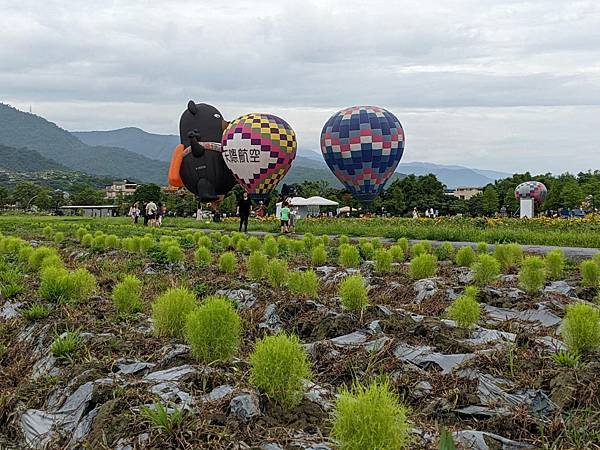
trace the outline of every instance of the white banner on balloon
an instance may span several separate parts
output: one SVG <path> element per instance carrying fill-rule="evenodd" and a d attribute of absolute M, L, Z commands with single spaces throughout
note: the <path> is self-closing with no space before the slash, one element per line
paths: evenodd
<path fill-rule="evenodd" d="M 229 168 L 241 179 L 246 183 L 251 183 L 256 174 L 260 173 L 261 169 L 267 167 L 271 163 L 277 163 L 277 157 L 271 157 L 269 151 L 261 151 L 261 145 L 252 145 L 249 139 L 243 139 L 240 134 L 235 134 L 229 141 L 227 145 L 227 150 L 223 150 L 223 156 Z"/>

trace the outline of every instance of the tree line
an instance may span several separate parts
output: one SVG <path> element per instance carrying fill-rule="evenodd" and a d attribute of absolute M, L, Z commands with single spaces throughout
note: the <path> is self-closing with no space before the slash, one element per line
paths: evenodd
<path fill-rule="evenodd" d="M 420 211 L 431 208 L 443 215 L 493 216 L 504 206 L 509 213 L 517 212 L 519 205 L 514 196 L 514 188 L 524 181 L 536 180 L 545 184 L 548 189 L 547 200 L 540 206 L 539 211 L 580 208 L 591 210 L 596 208 L 596 202 L 600 202 L 600 171 L 589 171 L 574 175 L 566 173 L 556 176 L 549 174 L 533 176 L 529 173 L 515 174 L 510 177 L 498 180 L 485 186 L 482 192 L 467 200 L 446 194 L 446 186 L 432 174 L 420 176 L 410 175 L 392 182 L 369 206 L 370 211 L 377 214 L 383 213 L 396 216 L 409 216 L 414 208 Z M 87 205 L 98 205 L 107 203 L 105 192 L 85 183 L 76 183 L 67 190 L 53 190 L 27 181 L 17 183 L 14 188 L 0 187 L 0 209 L 12 204 L 24 210 L 34 206 L 41 210 L 54 210 L 68 204 Z M 118 196 L 113 203 L 119 206 L 119 214 L 126 214 L 132 203 L 137 202 L 142 204 L 151 200 L 163 203 L 169 211 L 179 216 L 190 216 L 197 211 L 197 203 L 193 195 L 187 191 L 174 193 L 164 191 L 156 184 L 140 185 L 132 197 Z M 325 181 L 305 181 L 288 186 L 299 196 L 306 198 L 317 195 L 337 201 L 342 206 L 350 206 L 357 210 L 363 206 L 346 190 L 332 187 Z M 221 204 L 221 213 L 234 216 L 242 188 L 237 185 Z M 267 204 L 267 213 L 274 213 L 277 202 L 281 200 L 279 193 L 274 193 Z"/>

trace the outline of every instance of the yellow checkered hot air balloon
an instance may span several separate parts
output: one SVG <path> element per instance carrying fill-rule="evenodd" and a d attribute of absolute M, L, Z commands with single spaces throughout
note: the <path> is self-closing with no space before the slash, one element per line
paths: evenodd
<path fill-rule="evenodd" d="M 287 122 L 274 115 L 258 113 L 251 113 L 242 116 L 232 121 L 224 132 L 222 142 L 224 160 L 242 187 L 256 200 L 264 200 L 287 173 L 296 155 L 297 145 L 296 134 Z"/>

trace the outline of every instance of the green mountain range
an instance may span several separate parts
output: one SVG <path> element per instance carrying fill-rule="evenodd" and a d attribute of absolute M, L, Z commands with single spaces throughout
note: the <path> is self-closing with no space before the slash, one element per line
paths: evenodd
<path fill-rule="evenodd" d="M 106 146 L 89 146 L 67 131 L 39 116 L 23 112 L 4 104 L 0 104 L 0 144 L 15 148 L 26 148 L 36 151 L 44 157 L 73 170 L 84 172 L 95 175 L 103 175 L 118 178 L 127 178 L 162 184 L 166 183 L 168 163 L 149 158 L 122 148 Z"/>

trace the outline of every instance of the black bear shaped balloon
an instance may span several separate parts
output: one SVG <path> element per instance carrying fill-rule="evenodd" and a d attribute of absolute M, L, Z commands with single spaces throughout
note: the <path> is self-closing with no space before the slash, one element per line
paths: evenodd
<path fill-rule="evenodd" d="M 199 202 L 215 202 L 223 199 L 236 183 L 235 177 L 224 161 L 221 151 L 222 134 L 228 124 L 222 117 L 220 112 L 214 107 L 203 103 L 197 104 L 190 100 L 180 119 L 180 143 L 176 148 L 173 154 L 169 171 L 169 183 L 176 187 L 185 187 L 196 196 Z"/>

